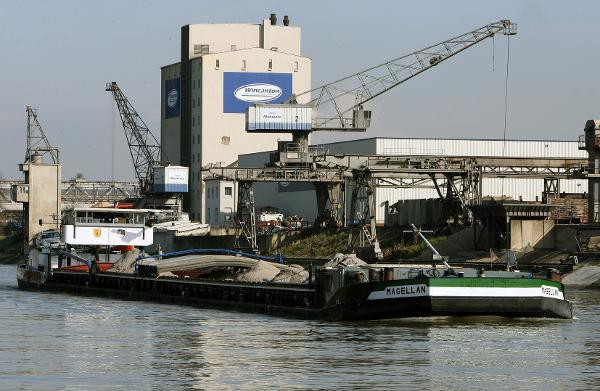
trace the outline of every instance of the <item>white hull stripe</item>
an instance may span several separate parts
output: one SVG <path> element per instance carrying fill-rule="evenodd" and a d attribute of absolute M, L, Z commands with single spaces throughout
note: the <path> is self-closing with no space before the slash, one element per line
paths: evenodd
<path fill-rule="evenodd" d="M 429 296 L 432 297 L 500 297 L 505 298 L 516 297 L 546 297 L 564 300 L 564 294 L 558 288 L 544 285 L 540 287 L 514 288 L 488 287 L 429 287 L 423 284 L 416 284 L 418 285 L 391 286 L 381 291 L 374 291 L 369 294 L 368 300 L 377 300 L 394 298 L 423 297 Z"/>

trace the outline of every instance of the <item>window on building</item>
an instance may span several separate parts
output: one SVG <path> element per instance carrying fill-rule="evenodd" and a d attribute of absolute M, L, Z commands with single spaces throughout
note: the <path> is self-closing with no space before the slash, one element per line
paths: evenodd
<path fill-rule="evenodd" d="M 192 89 L 195 89 L 196 87 L 196 82 L 197 81 L 193 80 L 192 87 Z"/>
<path fill-rule="evenodd" d="M 229 145 L 230 143 L 230 137 L 228 136 L 222 136 L 221 139 L 221 143 L 224 145 Z"/>
<path fill-rule="evenodd" d="M 278 47 L 271 47 L 271 50 L 274 51 L 278 51 Z"/>
<path fill-rule="evenodd" d="M 232 216 L 233 212 L 231 207 L 225 207 L 224 210 L 224 220 L 226 221 L 230 221 L 232 220 Z"/>
<path fill-rule="evenodd" d="M 192 126 L 195 126 L 196 124 L 195 117 L 192 117 Z"/>
<path fill-rule="evenodd" d="M 237 45 L 231 45 L 231 51 L 236 51 L 237 49 Z"/>
<path fill-rule="evenodd" d="M 206 208 L 206 221 L 209 222 L 211 221 L 210 210 L 210 208 Z"/>
<path fill-rule="evenodd" d="M 217 69 L 218 70 L 220 66 L 220 62 L 219 59 L 216 59 L 215 62 L 215 69 Z"/>
<path fill-rule="evenodd" d="M 246 60 L 242 60 L 242 66 L 241 70 L 245 71 L 246 69 Z"/>
<path fill-rule="evenodd" d="M 225 189 L 225 196 L 232 196 L 232 187 L 228 186 L 226 186 Z"/>
<path fill-rule="evenodd" d="M 201 44 L 199 45 L 194 45 L 194 54 L 208 54 L 209 52 L 209 45 L 205 44 Z"/>
<path fill-rule="evenodd" d="M 217 222 L 218 223 L 220 219 L 219 218 L 219 212 L 218 208 L 215 208 L 214 210 L 214 214 L 215 222 Z"/>
<path fill-rule="evenodd" d="M 299 63 L 296 61 L 295 60 L 293 70 L 294 72 L 298 72 L 299 67 Z"/>
<path fill-rule="evenodd" d="M 268 65 L 268 69 L 270 72 L 273 68 L 273 60 L 271 59 L 269 59 Z"/>

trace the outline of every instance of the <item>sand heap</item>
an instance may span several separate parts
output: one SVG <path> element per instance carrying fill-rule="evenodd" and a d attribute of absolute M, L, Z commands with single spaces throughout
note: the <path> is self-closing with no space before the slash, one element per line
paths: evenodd
<path fill-rule="evenodd" d="M 368 264 L 359 258 L 354 254 L 345 254 L 337 253 L 330 261 L 323 265 L 323 267 L 329 267 L 333 268 L 349 266 L 363 266 Z"/>
<path fill-rule="evenodd" d="M 108 272 L 121 273 L 133 273 L 135 269 L 135 265 L 137 259 L 141 253 L 140 249 L 135 248 L 121 256 L 121 258 L 116 261 L 110 269 L 108 269 Z"/>

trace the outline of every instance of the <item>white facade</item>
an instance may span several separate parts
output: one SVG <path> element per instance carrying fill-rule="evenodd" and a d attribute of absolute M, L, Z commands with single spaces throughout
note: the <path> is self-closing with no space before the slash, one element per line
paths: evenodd
<path fill-rule="evenodd" d="M 208 223 L 204 216 L 209 209 L 205 185 L 201 177 L 201 168 L 209 164 L 227 165 L 237 160 L 239 154 L 270 150 L 277 148 L 277 140 L 290 140 L 291 135 L 283 133 L 246 133 L 246 110 L 249 100 L 240 99 L 235 91 L 259 83 L 279 89 L 279 93 L 260 101 L 266 103 L 278 103 L 294 94 L 310 90 L 311 72 L 311 59 L 300 55 L 301 32 L 299 27 L 274 25 L 267 19 L 261 24 L 210 24 L 188 25 L 182 27 L 182 57 L 180 62 L 162 68 L 161 143 L 167 159 L 172 163 L 189 167 L 189 196 L 184 201 L 184 209 L 189 212 L 192 220 Z"/>
<path fill-rule="evenodd" d="M 392 138 L 370 138 L 357 140 L 326 144 L 322 146 L 331 153 L 374 155 L 432 155 L 473 156 L 539 157 L 586 158 L 588 153 L 578 150 L 578 143 L 574 141 L 520 140 L 491 140 Z M 255 183 L 255 200 L 257 208 L 268 206 L 278 207 L 285 215 L 298 214 L 308 221 L 314 221 L 316 214 L 316 195 L 310 184 L 291 184 L 288 188 L 275 183 Z M 518 200 L 530 201 L 541 200 L 543 190 L 543 179 L 493 178 L 485 178 L 482 183 L 483 196 L 506 196 Z M 384 222 L 386 201 L 392 204 L 401 199 L 419 199 L 438 198 L 437 190 L 430 188 L 377 188 L 375 194 L 377 206 L 376 218 L 379 224 Z M 259 167 L 269 160 L 269 153 L 256 153 L 239 156 L 240 167 Z M 587 193 L 587 180 L 574 180 L 560 180 L 560 191 L 570 193 Z M 301 191 L 293 191 L 295 187 Z"/>
<path fill-rule="evenodd" d="M 133 246 L 148 246 L 153 244 L 153 229 L 149 227 L 104 226 L 90 226 L 62 225 L 62 238 L 65 243 L 72 245 L 87 245 L 110 246 L 130 245 Z"/>
<path fill-rule="evenodd" d="M 235 183 L 230 181 L 212 180 L 207 180 L 205 183 L 205 223 L 217 227 L 235 227 L 235 221 L 234 221 L 237 202 L 238 200 L 237 187 Z"/>

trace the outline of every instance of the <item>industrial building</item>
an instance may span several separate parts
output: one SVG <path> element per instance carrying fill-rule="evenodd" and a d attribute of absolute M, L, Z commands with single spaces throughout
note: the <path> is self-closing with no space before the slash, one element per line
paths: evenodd
<path fill-rule="evenodd" d="M 307 164 L 309 152 L 298 161 L 287 161 L 289 153 L 282 158 L 281 145 L 292 139 L 292 132 L 271 134 L 271 126 L 253 127 L 249 118 L 257 103 L 282 103 L 299 94 L 297 104 L 309 103 L 310 94 L 300 94 L 311 90 L 311 59 L 301 56 L 301 28 L 290 26 L 287 15 L 280 26 L 273 14 L 260 24 L 208 24 L 186 25 L 181 28 L 181 57 L 179 62 L 161 68 L 161 133 L 162 161 L 189 167 L 189 192 L 184 201 L 184 208 L 192 220 L 223 227 L 234 227 L 238 196 L 238 181 L 225 177 L 214 177 L 205 181 L 202 172 L 208 165 L 223 167 L 236 163 L 240 167 L 262 167 L 274 161 L 293 164 Z M 586 154 L 575 141 L 474 139 L 433 139 L 376 137 L 314 146 L 310 149 L 329 154 L 380 156 L 428 156 L 532 158 L 585 158 Z M 254 183 L 254 205 L 257 211 L 263 208 L 277 208 L 286 215 L 297 215 L 310 222 L 315 221 L 317 213 L 317 197 L 314 185 L 308 182 L 279 182 Z M 494 176 L 482 178 L 479 196 L 531 201 L 541 200 L 545 182 L 542 177 L 521 179 L 513 175 L 509 178 Z M 415 185 L 389 183 L 374 189 L 376 223 L 384 223 L 386 207 L 400 200 L 439 198 L 441 190 L 429 182 Z M 386 75 L 373 78 L 389 89 L 412 76 L 412 67 L 392 61 L 379 67 L 398 69 L 393 86 L 387 85 Z M 561 179 L 557 192 L 584 193 L 587 188 L 586 179 Z M 461 45 L 448 53 L 448 46 L 440 43 L 444 56 L 433 56 L 420 71 L 426 70 L 463 49 Z M 351 182 L 343 185 L 344 224 L 349 217 Z M 506 20 L 492 26 L 505 35 L 514 35 L 517 27 Z M 470 46 L 494 34 L 486 29 L 465 41 Z M 310 134 L 310 127 L 295 130 L 294 139 Z M 375 87 L 363 85 L 365 96 L 376 96 Z M 352 127 L 358 126 L 357 117 L 354 111 Z M 329 126 L 315 126 L 312 131 L 320 128 L 331 130 Z M 351 77 L 360 79 L 365 75 L 358 74 Z M 401 73 L 411 69 L 408 76 Z"/>
<path fill-rule="evenodd" d="M 578 141 L 538 140 L 461 139 L 390 138 L 376 137 L 370 138 L 319 145 L 319 149 L 332 154 L 362 155 L 445 156 L 464 156 L 534 158 L 586 158 L 587 152 L 579 149 Z M 311 183 L 254 183 L 257 210 L 266 206 L 279 208 L 285 215 L 298 215 L 309 221 L 314 221 L 317 211 L 315 190 Z M 482 182 L 482 196 L 487 197 L 507 197 L 515 200 L 532 201 L 541 201 L 544 188 L 544 180 L 537 178 L 512 178 L 484 178 Z M 405 188 L 387 187 L 379 187 L 375 189 L 377 223 L 384 224 L 386 202 L 392 204 L 399 200 L 439 198 L 436 189 L 431 185 Z M 239 155 L 239 167 L 263 167 L 274 151 Z M 558 191 L 569 193 L 587 193 L 587 179 L 565 179 L 560 181 Z M 213 199 L 211 205 L 216 206 L 225 201 L 221 201 Z M 222 215 L 227 211 L 223 208 L 219 210 Z M 208 181 L 215 186 L 217 181 Z"/>
<path fill-rule="evenodd" d="M 202 180 L 201 168 L 209 164 L 227 165 L 236 161 L 239 155 L 275 149 L 278 141 L 292 138 L 285 134 L 250 134 L 245 131 L 246 109 L 254 103 L 280 103 L 288 99 L 291 95 L 311 90 L 311 59 L 301 55 L 301 28 L 290 25 L 288 17 L 284 17 L 283 24 L 278 24 L 274 14 L 260 24 L 196 24 L 186 25 L 181 28 L 181 57 L 179 62 L 161 68 L 161 132 L 162 160 L 177 165 L 189 167 L 189 192 L 184 201 L 184 210 L 189 212 L 191 220 L 205 222 L 207 215 L 205 186 Z M 304 103 L 310 96 L 304 96 L 299 103 Z"/>

